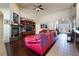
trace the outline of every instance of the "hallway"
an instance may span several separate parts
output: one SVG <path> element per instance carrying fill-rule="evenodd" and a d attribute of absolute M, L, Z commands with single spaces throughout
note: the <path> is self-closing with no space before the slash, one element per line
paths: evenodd
<path fill-rule="evenodd" d="M 76 47 L 72 44 L 74 43 L 67 42 L 67 35 L 65 34 L 60 34 L 58 37 L 58 39 L 56 43 L 55 44 L 46 55 L 47 56 L 79 56 L 79 54 L 77 48 L 74 48 Z"/>

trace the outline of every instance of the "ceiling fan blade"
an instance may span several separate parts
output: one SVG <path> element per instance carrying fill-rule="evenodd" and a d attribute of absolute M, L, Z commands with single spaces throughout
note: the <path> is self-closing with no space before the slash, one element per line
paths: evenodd
<path fill-rule="evenodd" d="M 33 10 L 37 9 L 35 8 L 31 9 Z"/>
<path fill-rule="evenodd" d="M 37 6 L 40 7 L 42 7 L 42 5 Z"/>
<path fill-rule="evenodd" d="M 34 5 L 33 6 L 37 8 L 39 6 Z"/>
<path fill-rule="evenodd" d="M 39 9 L 43 10 L 45 9 L 41 8 Z"/>

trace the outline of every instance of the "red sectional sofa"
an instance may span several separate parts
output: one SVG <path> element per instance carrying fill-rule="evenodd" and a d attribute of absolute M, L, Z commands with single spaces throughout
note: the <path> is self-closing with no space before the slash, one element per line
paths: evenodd
<path fill-rule="evenodd" d="M 42 30 L 44 31 L 40 31 L 39 34 L 35 35 L 26 36 L 24 40 L 25 42 L 25 46 L 31 49 L 37 53 L 41 55 L 45 55 L 44 54 L 48 49 L 55 41 L 56 39 L 55 40 L 56 35 L 56 31 L 54 30 L 48 30 L 50 31 L 46 30 Z"/>

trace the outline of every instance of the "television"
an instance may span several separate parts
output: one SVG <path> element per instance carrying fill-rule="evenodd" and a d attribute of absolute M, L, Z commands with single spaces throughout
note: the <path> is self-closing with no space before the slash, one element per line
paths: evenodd
<path fill-rule="evenodd" d="M 27 27 L 26 25 L 26 31 L 32 31 L 32 26 L 28 25 Z"/>

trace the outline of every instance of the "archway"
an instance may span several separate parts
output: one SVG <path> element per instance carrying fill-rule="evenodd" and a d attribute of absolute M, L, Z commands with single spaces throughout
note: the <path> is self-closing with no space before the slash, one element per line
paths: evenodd
<path fill-rule="evenodd" d="M 2 12 L 0 10 L 0 56 L 8 55 L 6 53 L 5 45 L 3 39 L 3 18 L 4 16 Z"/>

